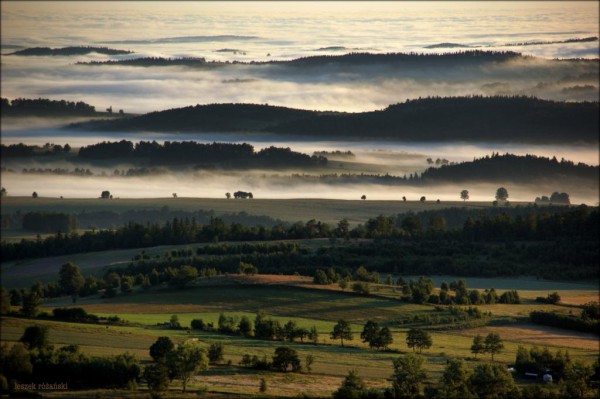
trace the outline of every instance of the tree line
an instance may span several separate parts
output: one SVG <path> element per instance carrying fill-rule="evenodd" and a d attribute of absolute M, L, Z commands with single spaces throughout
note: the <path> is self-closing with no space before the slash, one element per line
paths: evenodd
<path fill-rule="evenodd" d="M 19 98 L 11 100 L 5 98 L 0 98 L 0 110 L 4 116 L 29 115 L 42 115 L 46 116 L 59 115 L 91 116 L 96 114 L 95 107 L 86 103 L 81 101 L 75 102 L 63 100 L 53 100 L 40 98 L 36 99 L 31 99 Z"/>
<path fill-rule="evenodd" d="M 190 164 L 202 165 L 207 164 L 217 164 L 225 166 L 241 166 L 248 167 L 257 166 L 274 167 L 323 165 L 327 163 L 327 158 L 320 156 L 313 156 L 293 151 L 289 148 L 280 148 L 272 146 L 256 151 L 252 145 L 245 143 L 241 144 L 229 143 L 212 143 L 208 144 L 191 141 L 177 142 L 166 141 L 162 144 L 155 142 L 141 141 L 137 143 L 125 140 L 117 142 L 103 142 L 81 147 L 78 153 L 79 159 L 110 159 L 114 160 L 124 158 L 131 160 L 144 160 L 153 165 Z"/>
<path fill-rule="evenodd" d="M 530 319 L 533 323 L 555 327 L 600 335 L 600 308 L 597 302 L 591 302 L 584 305 L 581 314 L 577 316 L 569 314 L 564 314 L 547 311 L 532 311 L 530 314 Z"/>
<path fill-rule="evenodd" d="M 531 208 L 532 212 L 526 217 L 512 217 L 504 212 L 490 218 L 485 212 L 475 219 L 468 217 L 463 226 L 455 229 L 448 229 L 441 215 L 431 214 L 430 225 L 424 229 L 417 214 L 406 214 L 395 217 L 380 216 L 352 229 L 344 219 L 335 227 L 314 220 L 286 225 L 276 224 L 271 227 L 242 225 L 237 223 L 226 224 L 222 219 L 213 216 L 206 225 L 187 219 L 174 219 L 164 225 L 152 224 L 143 225 L 132 223 L 117 229 L 66 235 L 62 233 L 42 239 L 1 244 L 3 261 L 101 250 L 227 241 L 266 241 L 313 238 L 329 238 L 334 244 L 309 253 L 289 252 L 255 253 L 238 256 L 235 248 L 224 247 L 223 252 L 234 252 L 209 259 L 201 257 L 154 260 L 155 267 L 169 267 L 190 264 L 199 269 L 214 267 L 226 272 L 234 272 L 242 261 L 256 265 L 264 272 L 313 275 L 316 269 L 343 266 L 353 269 L 364 266 L 373 271 L 397 274 L 440 274 L 444 269 L 446 274 L 480 276 L 536 275 L 551 279 L 593 278 L 597 276 L 598 240 L 597 230 L 598 210 L 583 206 L 558 213 L 548 213 Z M 371 238 L 369 242 L 353 242 L 351 238 Z M 147 263 L 133 267 L 148 267 Z"/>

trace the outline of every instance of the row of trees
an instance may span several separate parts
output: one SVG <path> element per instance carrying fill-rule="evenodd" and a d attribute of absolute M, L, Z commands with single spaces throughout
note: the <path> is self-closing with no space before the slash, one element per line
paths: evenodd
<path fill-rule="evenodd" d="M 45 116 L 60 115 L 75 115 L 88 116 L 96 114 L 95 107 L 81 101 L 75 102 L 60 100 L 53 100 L 40 98 L 36 99 L 32 99 L 18 98 L 11 101 L 5 98 L 0 98 L 0 109 L 5 116 L 18 115 L 41 115 Z"/>
<path fill-rule="evenodd" d="M 427 375 L 424 365 L 424 358 L 414 353 L 399 357 L 393 361 L 393 374 L 391 378 L 391 386 L 383 390 L 366 388 L 365 383 L 355 370 L 350 370 L 339 388 L 333 394 L 333 399 L 415 399 L 419 398 L 444 399 L 483 399 L 492 398 L 537 399 L 584 399 L 590 390 L 587 381 L 592 374 L 592 369 L 579 362 L 572 363 L 567 361 L 564 367 L 564 379 L 559 388 L 560 396 L 537 385 L 529 385 L 520 389 L 516 386 L 513 376 L 504 365 L 486 363 L 477 365 L 471 370 L 463 360 L 457 359 L 452 359 L 448 361 L 441 377 L 436 384 L 425 386 Z"/>
<path fill-rule="evenodd" d="M 580 315 L 563 314 L 554 312 L 544 311 L 532 311 L 530 314 L 530 319 L 533 323 L 589 333 L 594 333 L 600 335 L 600 318 L 598 315 L 600 307 L 597 301 L 583 305 L 583 310 Z"/>
<path fill-rule="evenodd" d="M 599 211 L 583 206 L 563 212 L 538 212 L 532 208 L 525 216 L 512 217 L 510 212 L 474 214 L 472 218 L 469 212 L 465 212 L 467 216 L 462 228 L 448 229 L 443 212 L 429 212 L 423 215 L 429 219 L 428 229 L 423 229 L 421 216 L 411 213 L 395 216 L 380 216 L 368 220 L 364 225 L 350 229 L 348 220 L 341 220 L 336 228 L 315 220 L 290 225 L 278 224 L 270 228 L 262 227 L 249 227 L 234 223 L 228 225 L 221 219 L 213 216 L 208 223 L 202 225 L 190 219 L 175 219 L 163 226 L 156 224 L 145 226 L 132 223 L 112 231 L 87 232 L 82 235 L 75 235 L 50 237 L 38 242 L 2 243 L 2 261 L 11 260 L 26 256 L 30 257 L 56 255 L 96 250 L 217 241 L 239 241 L 293 239 L 333 237 L 345 238 L 414 239 L 442 238 L 467 242 L 478 241 L 515 241 L 528 240 L 543 241 L 568 239 L 576 244 L 578 240 L 593 241 L 599 239 L 594 229 L 599 219 Z"/>
<path fill-rule="evenodd" d="M 210 331 L 215 331 L 225 334 L 234 334 L 246 337 L 254 337 L 258 339 L 287 341 L 294 342 L 299 339 L 303 343 L 305 339 L 316 344 L 318 341 L 318 333 L 315 325 L 309 329 L 304 327 L 298 326 L 296 322 L 291 320 L 282 325 L 279 321 L 268 318 L 264 313 L 259 312 L 252 323 L 247 316 L 242 316 L 241 318 L 220 314 L 216 327 L 211 323 L 206 323 L 201 319 L 194 319 L 191 323 L 191 328 L 195 330 Z"/>

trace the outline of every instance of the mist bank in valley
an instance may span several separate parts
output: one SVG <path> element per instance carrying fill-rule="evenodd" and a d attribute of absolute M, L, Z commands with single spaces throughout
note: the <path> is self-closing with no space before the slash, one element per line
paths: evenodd
<path fill-rule="evenodd" d="M 598 59 L 550 59 L 504 54 L 457 55 L 363 54 L 298 58 L 291 61 L 278 60 L 269 62 L 208 61 L 207 54 L 174 57 L 147 50 L 134 58 L 128 55 L 107 56 L 96 54 L 78 56 L 77 61 L 111 62 L 115 64 L 80 65 L 62 57 L 45 57 L 43 63 L 30 57 L 7 57 L 3 62 L 3 96 L 11 98 L 22 97 L 45 97 L 84 101 L 105 109 L 111 107 L 129 112 L 139 113 L 186 106 L 190 104 L 233 103 L 272 104 L 294 108 L 359 112 L 383 108 L 399 101 L 430 96 L 460 96 L 477 95 L 528 96 L 561 101 L 598 101 Z"/>
<path fill-rule="evenodd" d="M 383 173 L 371 173 L 374 163 L 382 162 L 378 168 L 384 168 L 385 163 L 416 162 L 423 157 L 412 154 L 371 154 L 367 157 L 371 163 L 367 164 L 350 151 L 316 151 L 312 156 L 284 148 L 272 146 L 256 151 L 253 145 L 245 143 L 201 143 L 192 141 L 159 143 L 155 141 L 141 141 L 136 143 L 126 140 L 111 142 L 103 142 L 82 147 L 72 153 L 69 144 L 62 145 L 48 143 L 41 147 L 22 144 L 0 145 L 0 154 L 4 161 L 2 172 L 14 172 L 15 167 L 20 166 L 22 173 L 85 176 L 106 175 L 108 170 L 113 177 L 126 177 L 196 171 L 219 173 L 219 170 L 242 171 L 255 170 L 259 175 L 262 171 L 273 170 L 290 171 L 291 175 L 263 175 L 264 178 L 282 184 L 306 183 L 347 184 L 422 185 L 446 184 L 452 182 L 501 182 L 532 183 L 542 181 L 551 181 L 558 184 L 569 183 L 574 179 L 592 186 L 596 186 L 599 179 L 599 167 L 569 160 L 530 155 L 521 156 L 507 153 L 503 155 L 496 153 L 464 162 L 452 162 L 446 159 L 427 159 L 427 165 L 435 165 L 402 175 L 394 175 L 383 169 Z M 100 166 L 100 172 L 81 166 L 91 164 Z M 356 170 L 360 172 L 337 172 L 344 169 Z M 77 165 L 74 169 L 67 167 L 69 163 Z M 25 166 L 29 163 L 46 166 Z M 338 160 L 330 162 L 327 155 Z M 126 165 L 134 166 L 125 170 Z"/>
<path fill-rule="evenodd" d="M 565 103 L 520 96 L 515 97 L 495 96 L 491 97 L 475 96 L 460 97 L 430 97 L 391 105 L 380 111 L 349 113 L 313 111 L 255 104 L 221 104 L 199 105 L 154 112 L 130 118 L 74 124 L 70 128 L 100 131 L 208 132 L 265 132 L 285 136 L 318 137 L 322 140 L 347 139 L 352 140 L 371 139 L 375 138 L 404 141 L 451 141 L 545 143 L 597 143 L 599 124 L 598 118 L 599 106 L 598 102 Z"/>

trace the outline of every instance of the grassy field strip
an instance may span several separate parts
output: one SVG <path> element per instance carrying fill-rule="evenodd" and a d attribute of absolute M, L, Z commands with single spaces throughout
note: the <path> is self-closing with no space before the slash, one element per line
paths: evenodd
<path fill-rule="evenodd" d="M 141 291 L 107 300 L 98 298 L 83 299 L 77 303 L 92 312 L 107 313 L 139 313 L 216 312 L 248 312 L 255 313 L 261 310 L 268 314 L 286 318 L 293 317 L 331 321 L 336 321 L 341 318 L 357 323 L 363 323 L 369 319 L 387 320 L 413 312 L 424 311 L 432 311 L 433 307 L 424 305 L 409 304 L 395 300 L 376 297 L 369 297 L 324 290 L 312 290 L 295 287 L 277 286 L 236 285 L 231 287 L 220 286 L 194 287 L 182 290 L 169 289 Z M 65 298 L 61 301 L 48 301 L 47 306 L 64 306 Z"/>
<path fill-rule="evenodd" d="M 34 199 L 30 197 L 7 197 L 0 199 L 4 213 L 13 213 L 19 210 L 23 213 L 34 211 L 77 213 L 84 211 L 88 212 L 103 211 L 123 212 L 133 209 L 149 209 L 158 210 L 167 205 L 172 210 L 194 211 L 199 210 L 213 210 L 216 214 L 244 212 L 253 215 L 264 215 L 290 222 L 313 219 L 332 224 L 346 217 L 352 225 L 366 222 L 369 218 L 379 214 L 390 215 L 412 211 L 416 212 L 447 207 L 487 208 L 492 206 L 492 202 L 460 201 L 445 201 L 440 205 L 432 201 L 423 203 L 419 201 L 375 201 L 322 199 L 269 199 L 237 200 L 222 198 L 139 198 L 106 200 L 95 198 L 86 199 L 68 198 L 63 199 L 43 197 Z M 528 204 L 513 202 L 513 205 Z M 297 215 L 303 215 L 300 219 Z"/>
<path fill-rule="evenodd" d="M 485 335 L 491 332 L 497 333 L 506 340 L 518 342 L 529 345 L 545 346 L 558 348 L 577 349 L 588 351 L 597 351 L 600 346 L 600 337 L 593 334 L 580 333 L 567 330 L 532 324 L 522 324 L 524 325 L 506 326 L 487 326 L 474 329 L 462 330 L 458 334 L 471 337 L 477 334 Z"/>

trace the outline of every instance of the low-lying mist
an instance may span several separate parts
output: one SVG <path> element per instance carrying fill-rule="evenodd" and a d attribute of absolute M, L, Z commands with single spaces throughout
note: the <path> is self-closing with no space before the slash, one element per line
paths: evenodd
<path fill-rule="evenodd" d="M 349 183 L 339 184 L 292 176 L 288 174 L 268 172 L 204 172 L 198 171 L 191 173 L 174 173 L 136 177 L 91 176 L 87 177 L 54 175 L 26 174 L 6 172 L 2 173 L 2 184 L 7 190 L 9 196 L 31 196 L 34 191 L 41 197 L 88 198 L 99 198 L 102 191 L 109 190 L 116 201 L 120 198 L 158 198 L 171 197 L 174 192 L 179 197 L 225 198 L 225 194 L 240 190 L 252 192 L 255 199 L 323 198 L 349 200 L 359 200 L 363 194 L 370 200 L 400 200 L 405 197 L 410 201 L 417 201 L 424 195 L 427 201 L 460 201 L 460 191 L 468 189 L 471 201 L 493 201 L 497 188 L 503 186 L 508 189 L 510 202 L 532 202 L 537 197 L 544 195 L 548 196 L 555 191 L 569 193 L 572 203 L 598 204 L 598 185 L 591 185 L 576 181 L 558 183 L 551 180 L 537 182 L 533 184 L 522 184 L 507 182 L 468 182 L 427 185 L 360 183 L 355 184 Z"/>
<path fill-rule="evenodd" d="M 27 57 L 3 56 L 3 83 L 2 96 L 13 99 L 17 97 L 63 99 L 71 101 L 83 101 L 96 106 L 97 110 L 103 110 L 111 106 L 126 112 L 141 113 L 199 104 L 220 103 L 252 103 L 278 105 L 306 109 L 357 112 L 381 109 L 389 105 L 410 99 L 431 96 L 498 95 L 525 95 L 554 100 L 569 101 L 597 101 L 599 92 L 597 77 L 598 60 L 553 60 L 538 58 L 520 58 L 513 61 L 456 64 L 434 63 L 430 65 L 340 65 L 334 63 L 317 67 L 303 67 L 283 65 L 229 65 L 211 68 L 169 67 L 141 67 L 117 65 L 74 65 L 73 60 L 57 59 L 31 60 Z M 105 59 L 109 56 L 92 55 L 78 58 L 79 61 Z M 213 52 L 206 59 L 212 59 Z M 157 56 L 162 54 L 143 54 Z M 117 59 L 125 56 L 111 57 Z"/>

